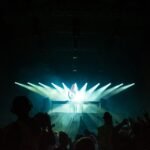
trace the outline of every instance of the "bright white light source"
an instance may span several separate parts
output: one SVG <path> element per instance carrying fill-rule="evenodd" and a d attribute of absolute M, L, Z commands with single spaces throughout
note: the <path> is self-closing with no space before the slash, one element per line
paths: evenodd
<path fill-rule="evenodd" d="M 76 72 L 77 72 L 77 69 L 74 69 L 71 71 Z"/>
<path fill-rule="evenodd" d="M 97 84 L 87 90 L 87 85 L 89 84 L 85 83 L 79 90 L 79 88 L 76 82 L 70 87 L 72 88 L 66 87 L 68 86 L 63 83 L 62 84 L 63 87 L 61 87 L 53 83 L 50 84 L 53 86 L 49 86 L 41 83 L 37 84 L 32 84 L 34 83 L 27 82 L 27 84 L 23 84 L 16 82 L 14 83 L 18 85 L 31 91 L 39 94 L 48 98 L 53 101 L 72 101 L 73 103 L 77 103 L 96 102 L 101 102 L 99 101 L 103 98 L 107 98 L 119 93 L 133 86 L 134 84 L 123 85 L 123 83 L 109 88 L 109 86 L 112 84 L 110 83 L 101 87 L 99 87 L 100 85 L 100 83 Z"/>
<path fill-rule="evenodd" d="M 77 56 L 73 56 L 73 59 L 77 59 L 78 57 Z"/>
<path fill-rule="evenodd" d="M 49 106 L 51 107 L 49 111 L 48 111 L 52 116 L 54 112 L 53 122 L 54 122 L 56 126 L 56 129 L 62 130 L 69 134 L 73 137 L 76 137 L 76 133 L 79 131 L 80 123 L 80 113 L 84 113 L 88 114 L 89 118 L 81 120 L 83 121 L 85 125 L 89 123 L 89 119 L 94 122 L 93 125 L 95 125 L 95 130 L 99 123 L 99 118 L 92 116 L 93 113 L 97 113 L 100 111 L 98 110 L 103 111 L 103 109 L 99 109 L 101 104 L 101 100 L 102 98 L 106 99 L 111 97 L 112 96 L 124 91 L 129 88 L 133 86 L 135 84 L 127 84 L 129 85 L 119 84 L 114 86 L 113 87 L 111 83 L 109 83 L 100 87 L 100 83 L 97 84 L 91 87 L 87 87 L 88 83 L 85 83 L 80 89 L 77 84 L 78 83 L 74 83 L 71 87 L 68 87 L 64 82 L 63 84 L 59 86 L 53 83 L 49 84 L 51 85 L 46 85 L 42 83 L 34 84 L 29 82 L 26 84 L 15 82 L 15 84 L 26 89 L 45 97 L 49 98 L 51 102 L 51 104 L 56 106 Z M 58 113 L 59 111 L 60 115 L 55 116 L 55 113 Z M 59 101 L 56 104 L 55 101 Z M 63 113 L 68 113 L 68 115 L 67 115 Z M 86 126 L 89 127 L 91 126 Z"/>

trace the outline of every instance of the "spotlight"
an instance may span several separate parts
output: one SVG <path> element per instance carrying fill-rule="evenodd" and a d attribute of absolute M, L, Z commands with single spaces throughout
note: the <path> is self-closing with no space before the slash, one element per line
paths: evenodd
<path fill-rule="evenodd" d="M 73 56 L 74 61 L 75 59 L 79 59 L 78 58 L 77 56 Z"/>
<path fill-rule="evenodd" d="M 66 101 L 70 102 L 71 104 L 78 105 L 78 106 L 81 105 L 88 103 L 96 102 L 99 103 L 102 98 L 107 98 L 126 90 L 134 85 L 134 83 L 132 84 L 125 85 L 122 83 L 120 84 L 109 88 L 109 86 L 112 84 L 110 83 L 101 87 L 99 87 L 100 85 L 100 83 L 98 83 L 89 89 L 87 91 L 87 87 L 88 83 L 85 83 L 79 90 L 79 88 L 76 82 L 70 87 L 72 88 L 67 87 L 63 82 L 62 85 L 64 87 L 61 87 L 53 83 L 50 84 L 54 87 L 50 87 L 50 86 L 40 83 L 38 83 L 38 85 L 28 82 L 26 83 L 28 84 L 24 84 L 17 82 L 15 82 L 15 84 L 31 91 L 39 94 L 43 96 L 47 97 L 52 101 L 57 101 L 61 102 Z"/>
<path fill-rule="evenodd" d="M 77 69 L 74 69 L 71 71 L 76 72 L 77 72 Z"/>

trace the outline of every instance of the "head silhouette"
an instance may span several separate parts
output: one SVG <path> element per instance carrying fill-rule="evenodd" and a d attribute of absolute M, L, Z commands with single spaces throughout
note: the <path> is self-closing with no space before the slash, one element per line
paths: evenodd
<path fill-rule="evenodd" d="M 15 114 L 20 117 L 21 116 L 28 116 L 30 111 L 32 107 L 32 105 L 29 99 L 25 96 L 19 96 L 15 97 L 12 103 L 12 105 L 11 112 Z"/>
<path fill-rule="evenodd" d="M 112 116 L 109 112 L 105 112 L 103 118 L 105 123 L 108 124 L 112 124 Z"/>
<path fill-rule="evenodd" d="M 94 143 L 91 138 L 87 137 L 83 137 L 78 140 L 77 141 L 75 144 L 74 150 L 95 150 L 95 146 Z"/>
<path fill-rule="evenodd" d="M 69 139 L 68 135 L 64 132 L 60 131 L 59 134 L 59 141 L 61 145 L 61 146 L 66 147 L 67 147 L 67 146 L 69 143 Z"/>

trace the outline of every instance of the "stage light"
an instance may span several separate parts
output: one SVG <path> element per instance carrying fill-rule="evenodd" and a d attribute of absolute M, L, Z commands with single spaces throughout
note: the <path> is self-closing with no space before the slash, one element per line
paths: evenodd
<path fill-rule="evenodd" d="M 120 84 L 115 86 L 109 89 L 102 94 L 103 97 L 107 96 L 115 91 L 120 87 L 123 86 L 123 83 Z"/>
<path fill-rule="evenodd" d="M 101 87 L 99 87 L 100 85 L 100 83 L 98 83 L 92 87 L 88 90 L 87 91 L 87 87 L 88 83 L 85 83 L 79 90 L 79 88 L 76 82 L 70 87 L 72 88 L 66 87 L 68 86 L 63 83 L 62 82 L 62 87 L 59 86 L 53 83 L 51 83 L 52 87 L 41 83 L 38 83 L 38 85 L 28 82 L 26 83 L 28 84 L 24 84 L 16 82 L 15 83 L 15 84 L 31 91 L 39 94 L 50 99 L 52 102 L 57 101 L 61 102 L 65 101 L 65 102 L 67 101 L 69 105 L 67 110 L 66 111 L 70 110 L 71 108 L 77 112 L 84 111 L 86 111 L 81 108 L 84 108 L 84 104 L 95 102 L 100 103 L 102 98 L 104 98 L 106 99 L 123 91 L 126 90 L 136 84 L 123 85 L 123 83 L 120 84 L 115 86 L 111 87 L 111 83 L 108 84 Z"/>
<path fill-rule="evenodd" d="M 92 94 L 100 84 L 99 82 L 98 84 L 97 84 L 86 92 L 89 94 Z"/>
<path fill-rule="evenodd" d="M 85 125 L 89 124 L 88 125 L 89 130 L 92 129 L 96 128 L 99 123 L 100 118 L 96 117 L 105 112 L 101 104 L 101 100 L 104 99 L 110 98 L 110 97 L 126 90 L 131 87 L 135 85 L 133 82 L 133 84 L 123 85 L 123 83 L 114 86 L 113 87 L 111 83 L 109 83 L 100 87 L 100 83 L 98 83 L 92 87 L 88 88 L 88 83 L 83 84 L 81 88 L 79 88 L 77 83 L 72 84 L 72 85 L 73 86 L 69 87 L 64 83 L 63 82 L 60 86 L 54 83 L 48 84 L 50 85 L 46 85 L 42 83 L 35 84 L 28 82 L 26 83 L 28 84 L 24 84 L 17 82 L 15 82 L 15 84 L 21 87 L 40 95 L 47 98 L 51 101 L 50 106 L 51 104 L 49 111 L 48 109 L 48 114 L 52 115 L 52 120 L 55 124 L 56 126 L 55 127 L 57 131 L 64 131 L 73 138 L 75 138 L 77 133 L 78 133 L 80 126 L 81 121 L 80 123 L 81 118 Z M 84 118 L 83 115 L 87 115 Z M 98 131 L 92 131 L 96 133 Z M 90 122 L 92 122 L 91 126 Z"/>
<path fill-rule="evenodd" d="M 74 69 L 71 71 L 76 72 L 77 72 L 77 69 Z"/>
<path fill-rule="evenodd" d="M 78 57 L 77 56 L 73 56 L 73 59 L 77 59 Z"/>

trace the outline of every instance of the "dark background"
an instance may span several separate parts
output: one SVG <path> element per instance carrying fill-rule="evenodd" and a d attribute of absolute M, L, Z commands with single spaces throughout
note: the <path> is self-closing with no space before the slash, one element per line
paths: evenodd
<path fill-rule="evenodd" d="M 111 107 L 121 113 L 132 112 L 128 114 L 135 114 L 140 112 L 149 111 L 150 106 L 149 97 L 149 86 L 150 82 L 149 77 L 150 73 L 149 68 L 150 61 L 148 53 L 149 49 L 146 45 L 146 38 L 148 26 L 148 15 L 146 7 L 141 1 L 131 0 L 122 1 L 116 0 L 95 0 L 83 2 L 76 0 L 18 0 L 12 1 L 2 1 L 0 6 L 1 8 L 1 23 L 0 34 L 1 38 L 0 65 L 1 70 L 0 87 L 0 125 L 2 126 L 13 120 L 13 117 L 9 111 L 13 97 L 16 95 L 26 94 L 30 96 L 31 93 L 14 85 L 15 80 L 24 84 L 29 81 L 34 83 L 41 82 L 47 84 L 53 82 L 59 84 L 63 82 L 70 86 L 72 83 L 77 82 L 81 86 L 87 81 L 91 87 L 99 81 L 103 86 L 111 81 L 114 85 L 122 83 L 129 84 L 135 82 L 136 84 L 133 88 L 112 98 L 109 102 Z M 36 95 L 32 96 L 32 101 L 38 106 L 36 99 L 42 99 Z M 77 59 L 73 60 L 73 56 L 77 56 Z M 39 111 L 38 107 L 35 111 Z"/>

